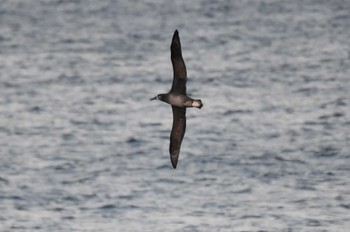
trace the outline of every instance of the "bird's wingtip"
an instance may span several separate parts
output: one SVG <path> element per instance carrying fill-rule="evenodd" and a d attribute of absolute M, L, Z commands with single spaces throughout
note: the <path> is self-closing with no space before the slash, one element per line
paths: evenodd
<path fill-rule="evenodd" d="M 177 29 L 176 29 L 174 33 L 173 38 L 175 38 L 179 37 L 179 33 Z"/>
<path fill-rule="evenodd" d="M 172 165 L 175 170 L 177 166 L 177 162 L 175 163 L 172 162 Z"/>
<path fill-rule="evenodd" d="M 178 161 L 178 156 L 171 156 L 171 163 L 173 168 L 176 169 Z"/>

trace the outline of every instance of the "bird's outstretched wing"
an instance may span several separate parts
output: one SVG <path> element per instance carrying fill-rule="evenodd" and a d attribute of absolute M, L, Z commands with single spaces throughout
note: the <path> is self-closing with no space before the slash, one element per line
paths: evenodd
<path fill-rule="evenodd" d="M 182 107 L 180 107 L 172 106 L 173 116 L 173 124 L 170 139 L 170 148 L 169 146 L 170 156 L 171 162 L 174 169 L 176 168 L 179 156 L 180 149 L 183 138 L 185 133 L 186 127 L 186 108 Z"/>
<path fill-rule="evenodd" d="M 174 33 L 172 40 L 171 47 L 171 59 L 173 67 L 173 71 L 174 75 L 173 80 L 171 91 L 169 91 L 173 93 L 186 95 L 186 88 L 187 76 L 186 67 L 183 58 L 182 59 L 181 45 L 178 31 L 176 30 Z"/>

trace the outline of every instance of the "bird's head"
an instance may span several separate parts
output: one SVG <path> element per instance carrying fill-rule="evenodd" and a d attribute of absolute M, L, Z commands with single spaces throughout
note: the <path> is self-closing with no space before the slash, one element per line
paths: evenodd
<path fill-rule="evenodd" d="M 166 94 L 158 94 L 158 95 L 150 99 L 151 101 L 154 100 L 161 100 L 161 102 L 164 98 L 164 95 Z"/>

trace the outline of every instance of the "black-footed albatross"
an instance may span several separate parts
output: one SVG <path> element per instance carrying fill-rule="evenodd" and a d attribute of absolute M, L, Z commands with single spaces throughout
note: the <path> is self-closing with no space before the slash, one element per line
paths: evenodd
<path fill-rule="evenodd" d="M 173 67 L 173 81 L 171 89 L 168 93 L 163 94 L 159 94 L 149 100 L 159 100 L 167 103 L 172 106 L 173 116 L 173 124 L 170 139 L 170 144 L 169 149 L 171 162 L 174 169 L 176 168 L 179 156 L 180 148 L 185 133 L 186 127 L 186 107 L 192 107 L 201 108 L 203 105 L 200 99 L 193 99 L 186 95 L 186 88 L 187 76 L 186 67 L 182 57 L 181 46 L 178 30 L 175 30 L 170 48 L 171 52 L 171 59 Z"/>

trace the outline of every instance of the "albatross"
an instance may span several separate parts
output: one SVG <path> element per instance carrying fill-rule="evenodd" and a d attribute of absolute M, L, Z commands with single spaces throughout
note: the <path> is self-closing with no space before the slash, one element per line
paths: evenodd
<path fill-rule="evenodd" d="M 159 94 L 149 100 L 158 100 L 162 101 L 171 105 L 173 114 L 173 123 L 170 138 L 170 147 L 169 145 L 170 158 L 173 168 L 175 169 L 177 165 L 180 151 L 181 144 L 185 133 L 186 127 L 186 108 L 189 107 L 201 108 L 203 105 L 201 99 L 194 99 L 186 95 L 186 91 L 187 73 L 185 63 L 182 56 L 181 45 L 178 30 L 175 30 L 170 48 L 171 52 L 171 58 L 173 69 L 173 80 L 171 90 L 167 93 Z"/>

